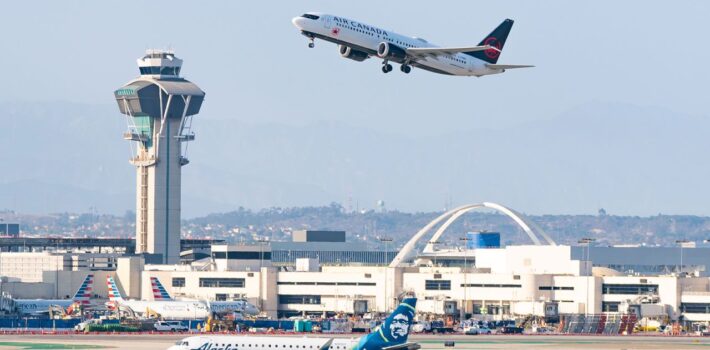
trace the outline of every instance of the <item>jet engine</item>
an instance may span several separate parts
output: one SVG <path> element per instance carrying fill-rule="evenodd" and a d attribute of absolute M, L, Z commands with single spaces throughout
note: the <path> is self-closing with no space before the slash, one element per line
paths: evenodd
<path fill-rule="evenodd" d="M 365 52 L 355 50 L 348 46 L 343 45 L 339 45 L 339 51 L 342 57 L 343 57 L 356 61 L 361 62 L 367 59 L 370 56 Z"/>
<path fill-rule="evenodd" d="M 377 53 L 378 57 L 385 59 L 405 60 L 406 56 L 406 51 L 400 47 L 399 47 L 388 42 L 381 42 L 378 46 Z"/>

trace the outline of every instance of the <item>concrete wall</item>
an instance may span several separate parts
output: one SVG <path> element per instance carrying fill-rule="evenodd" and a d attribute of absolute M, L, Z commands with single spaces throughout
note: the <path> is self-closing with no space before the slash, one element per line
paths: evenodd
<path fill-rule="evenodd" d="M 53 283 L 37 282 L 7 282 L 2 284 L 2 292 L 10 294 L 14 299 L 47 299 L 54 298 L 55 294 L 55 286 Z"/>

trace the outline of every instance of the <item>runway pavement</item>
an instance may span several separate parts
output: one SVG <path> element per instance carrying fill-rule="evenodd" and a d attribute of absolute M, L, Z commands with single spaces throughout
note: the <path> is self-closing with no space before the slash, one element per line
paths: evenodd
<path fill-rule="evenodd" d="M 617 336 L 613 337 L 597 336 L 540 336 L 518 335 L 512 336 L 496 335 L 474 336 L 452 335 L 413 335 L 409 340 L 420 343 L 422 350 L 435 349 L 463 349 L 467 350 L 488 349 L 515 349 L 538 350 L 558 349 L 573 350 L 580 349 L 591 350 L 674 349 L 710 349 L 710 338 L 646 336 Z M 115 335 L 77 334 L 75 335 L 0 335 L 0 349 L 85 349 L 98 347 L 129 350 L 158 349 L 165 349 L 186 335 L 165 334 Z M 454 348 L 443 346 L 448 339 L 455 342 Z M 333 335 L 318 334 L 313 337 L 333 337 Z M 278 335 L 282 336 L 301 337 L 303 335 Z"/>

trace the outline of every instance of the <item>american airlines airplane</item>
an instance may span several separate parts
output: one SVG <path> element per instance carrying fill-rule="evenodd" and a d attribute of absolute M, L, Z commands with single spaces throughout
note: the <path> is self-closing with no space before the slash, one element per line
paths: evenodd
<path fill-rule="evenodd" d="M 66 310 L 76 303 L 89 304 L 93 288 L 94 276 L 93 274 L 88 274 L 79 288 L 71 299 L 14 299 L 13 301 L 18 312 L 25 314 L 45 314 L 49 312 L 50 307 L 54 306 L 58 306 Z"/>
<path fill-rule="evenodd" d="M 259 308 L 245 300 L 237 300 L 233 301 L 207 301 L 210 311 L 218 314 L 231 313 L 233 312 L 245 315 L 258 315 L 260 312 Z M 176 299 L 173 299 L 162 284 L 157 277 L 150 277 L 154 300 L 159 301 L 173 301 Z"/>
<path fill-rule="evenodd" d="M 368 334 L 356 339 L 338 338 L 318 338 L 272 337 L 230 336 L 196 336 L 184 338 L 167 350 L 416 350 L 420 348 L 419 344 L 406 342 L 410 331 L 415 314 L 416 298 L 405 298 L 389 317 L 383 323 Z"/>
<path fill-rule="evenodd" d="M 400 70 L 405 73 L 409 73 L 412 66 L 436 73 L 460 76 L 481 76 L 502 73 L 507 69 L 534 67 L 530 65 L 496 64 L 513 24 L 513 20 L 506 19 L 476 46 L 452 47 L 438 47 L 421 38 L 404 36 L 391 31 L 342 17 L 322 13 L 310 12 L 294 18 L 292 22 L 309 40 L 309 47 L 313 49 L 316 38 L 338 44 L 341 56 L 360 62 L 374 56 L 383 60 L 382 71 L 387 73 L 393 70 L 390 61 L 401 64 Z"/>
<path fill-rule="evenodd" d="M 168 319 L 202 319 L 206 318 L 211 314 L 208 306 L 205 302 L 199 301 L 186 301 L 166 300 L 150 301 L 128 300 L 124 300 L 112 276 L 107 276 L 107 283 L 109 302 L 112 306 L 120 305 L 128 307 L 136 313 L 141 314 L 148 313 L 149 309 L 162 317 Z"/>

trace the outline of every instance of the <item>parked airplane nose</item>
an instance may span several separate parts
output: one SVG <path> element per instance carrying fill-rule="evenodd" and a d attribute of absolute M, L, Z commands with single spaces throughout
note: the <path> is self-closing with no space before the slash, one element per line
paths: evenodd
<path fill-rule="evenodd" d="M 300 29 L 303 29 L 304 25 L 303 26 L 305 18 L 301 17 L 294 17 L 292 20 L 293 25 Z"/>

